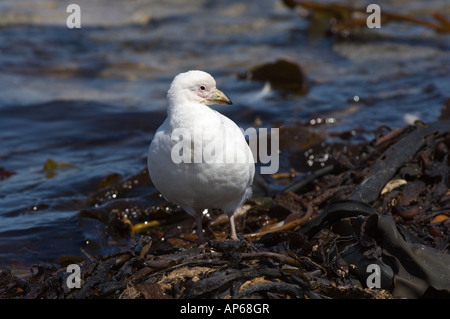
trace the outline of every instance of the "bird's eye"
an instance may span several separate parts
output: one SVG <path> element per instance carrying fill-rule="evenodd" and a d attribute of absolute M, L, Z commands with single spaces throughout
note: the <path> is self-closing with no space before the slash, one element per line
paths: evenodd
<path fill-rule="evenodd" d="M 200 89 L 203 91 L 206 90 L 206 87 L 202 85 L 201 87 L 200 85 Z"/>

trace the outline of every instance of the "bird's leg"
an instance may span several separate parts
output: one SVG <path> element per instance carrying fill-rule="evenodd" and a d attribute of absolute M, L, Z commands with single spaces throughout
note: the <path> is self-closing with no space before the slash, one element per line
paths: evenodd
<path fill-rule="evenodd" d="M 202 244 L 206 242 L 206 239 L 203 232 L 202 221 L 202 217 L 203 215 L 201 211 L 199 212 L 197 212 L 196 217 L 195 217 L 197 225 L 198 241 L 199 244 Z"/>
<path fill-rule="evenodd" d="M 234 214 L 230 215 L 232 216 L 229 216 L 231 231 L 231 238 L 234 240 L 239 240 L 236 233 L 234 218 Z"/>

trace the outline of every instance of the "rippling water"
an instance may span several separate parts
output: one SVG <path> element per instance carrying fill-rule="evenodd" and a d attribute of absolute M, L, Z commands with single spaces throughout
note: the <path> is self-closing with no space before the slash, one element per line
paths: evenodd
<path fill-rule="evenodd" d="M 116 0 L 80 1 L 82 29 L 66 28 L 66 1 L 3 0 L 0 7 L 0 167 L 15 174 L 0 180 L 0 267 L 24 268 L 35 263 L 58 263 L 60 255 L 80 255 L 80 247 L 99 255 L 132 244 L 128 241 L 115 241 L 105 233 L 105 227 L 100 221 L 83 217 L 80 212 L 87 208 L 88 198 L 106 176 L 116 173 L 124 179 L 137 174 L 145 168 L 146 154 L 153 133 L 164 118 L 165 94 L 174 75 L 189 69 L 200 69 L 210 72 L 234 103 L 230 108 L 217 107 L 243 127 L 252 126 L 256 118 L 265 127 L 303 123 L 315 118 L 333 118 L 332 124 L 319 126 L 319 131 L 338 132 L 363 128 L 352 140 L 368 140 L 379 125 L 404 126 L 405 114 L 429 122 L 437 119 L 444 102 L 449 96 L 450 78 L 450 36 L 426 28 L 404 23 L 393 23 L 376 30 L 360 30 L 357 39 L 337 39 L 316 32 L 306 19 L 284 6 L 281 1 L 122 1 Z M 257 64 L 274 61 L 281 58 L 300 64 L 311 87 L 306 95 L 285 95 L 261 83 L 244 80 L 239 76 Z M 381 8 L 413 14 L 436 11 L 450 15 L 450 6 L 443 1 L 397 1 L 386 1 Z M 55 171 L 43 170 L 48 158 L 60 165 Z M 284 158 L 280 169 L 286 171 L 298 165 Z M 149 186 L 149 196 L 157 192 Z"/>

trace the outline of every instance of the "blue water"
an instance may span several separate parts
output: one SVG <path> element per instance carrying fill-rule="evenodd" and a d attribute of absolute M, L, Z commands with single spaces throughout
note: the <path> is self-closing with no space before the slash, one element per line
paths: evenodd
<path fill-rule="evenodd" d="M 82 255 L 81 249 L 98 256 L 133 244 L 133 239 L 116 237 L 100 219 L 86 217 L 82 212 L 90 208 L 89 197 L 99 189 L 99 183 L 109 174 L 118 174 L 123 181 L 145 169 L 147 148 L 154 132 L 164 118 L 165 95 L 173 76 L 189 69 L 201 69 L 209 72 L 216 78 L 218 85 L 233 101 L 233 107 L 215 107 L 244 127 L 253 126 L 257 118 L 263 127 L 297 126 L 318 118 L 332 118 L 332 125 L 308 126 L 310 131 L 323 134 L 359 129 L 349 143 L 370 140 L 377 126 L 405 126 L 405 115 L 411 115 L 426 122 L 436 120 L 450 91 L 450 35 L 437 33 L 424 27 L 395 23 L 372 30 L 361 30 L 358 37 L 340 40 L 311 32 L 307 20 L 277 1 L 190 1 L 189 6 L 169 4 L 163 1 L 136 3 L 121 1 L 78 2 L 82 9 L 82 29 L 71 30 L 66 27 L 65 5 L 56 1 L 44 1 L 32 8 L 27 7 L 26 1 L 5 0 L 0 7 L 0 168 L 16 173 L 0 180 L 0 268 L 25 269 L 35 263 L 58 264 L 61 255 Z M 282 57 L 302 66 L 310 87 L 306 95 L 282 94 L 263 83 L 245 80 L 238 76 L 257 64 L 274 61 Z M 418 1 L 413 4 L 400 4 L 390 0 L 388 9 L 416 13 L 425 8 L 424 14 L 434 9 L 444 14 L 448 8 L 441 2 Z M 147 195 L 145 189 L 110 200 L 122 203 L 137 201 L 142 205 L 154 206 L 159 203 L 156 190 L 149 184 Z M 302 167 L 281 150 L 281 171 Z M 43 168 L 48 158 L 62 164 L 50 177 Z"/>

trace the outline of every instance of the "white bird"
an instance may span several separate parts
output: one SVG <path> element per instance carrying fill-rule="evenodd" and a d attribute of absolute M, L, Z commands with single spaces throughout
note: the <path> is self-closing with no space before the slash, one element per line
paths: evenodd
<path fill-rule="evenodd" d="M 202 218 L 204 209 L 221 208 L 229 217 L 231 230 L 231 238 L 237 241 L 234 219 L 234 214 L 252 194 L 252 184 L 255 170 L 252 152 L 246 141 L 242 130 L 230 119 L 209 107 L 215 104 L 232 104 L 229 98 L 222 92 L 216 88 L 216 82 L 211 75 L 202 71 L 194 70 L 177 75 L 174 79 L 167 94 L 168 105 L 167 110 L 167 117 L 155 134 L 149 148 L 148 157 L 148 169 L 153 184 L 159 191 L 165 199 L 178 205 L 196 219 L 199 244 L 205 242 L 202 225 Z"/>

